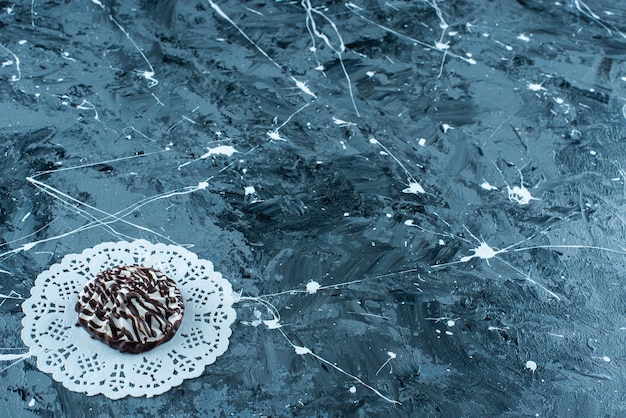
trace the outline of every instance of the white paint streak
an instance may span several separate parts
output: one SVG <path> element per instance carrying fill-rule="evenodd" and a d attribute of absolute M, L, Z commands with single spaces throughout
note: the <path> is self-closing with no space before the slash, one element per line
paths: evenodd
<path fill-rule="evenodd" d="M 287 72 L 285 69 L 272 58 L 256 43 L 220 8 L 220 6 L 211 0 L 208 0 L 210 5 L 216 13 L 224 19 L 230 24 L 250 43 L 267 59 L 291 79 L 301 91 L 310 96 L 316 99 L 316 95 L 308 88 L 304 82 L 298 80 Z"/>

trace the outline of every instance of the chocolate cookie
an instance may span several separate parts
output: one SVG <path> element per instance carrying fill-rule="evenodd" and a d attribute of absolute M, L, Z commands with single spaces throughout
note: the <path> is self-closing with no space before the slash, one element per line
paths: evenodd
<path fill-rule="evenodd" d="M 145 352 L 171 339 L 175 334 L 182 321 L 184 310 L 183 298 L 174 281 L 157 270 L 137 265 L 116 267 L 98 274 L 94 279 L 90 280 L 79 294 L 75 309 L 78 313 L 78 325 L 83 326 L 93 337 L 122 352 L 135 353 Z"/>

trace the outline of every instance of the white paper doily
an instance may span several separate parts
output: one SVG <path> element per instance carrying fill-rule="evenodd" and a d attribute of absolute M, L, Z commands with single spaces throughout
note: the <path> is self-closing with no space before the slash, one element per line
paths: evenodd
<path fill-rule="evenodd" d="M 210 261 L 200 259 L 193 253 L 179 246 L 150 243 L 144 240 L 103 243 L 77 254 L 66 255 L 61 262 L 52 266 L 37 277 L 29 298 L 21 305 L 24 312 L 22 338 L 29 350 L 29 354 L 37 358 L 37 368 L 50 374 L 70 390 L 91 395 L 102 394 L 114 400 L 130 395 L 149 397 L 163 393 L 181 384 L 183 380 L 200 376 L 206 367 L 227 350 L 231 331 L 230 326 L 236 318 L 231 285 L 219 272 L 215 272 Z M 90 337 L 85 329 L 76 325 L 77 315 L 74 309 L 78 294 L 88 281 L 98 273 L 113 267 L 136 264 L 156 269 L 175 280 L 184 298 L 185 310 L 183 320 L 175 336 L 170 340 L 145 353 L 137 354 L 121 353 Z"/>

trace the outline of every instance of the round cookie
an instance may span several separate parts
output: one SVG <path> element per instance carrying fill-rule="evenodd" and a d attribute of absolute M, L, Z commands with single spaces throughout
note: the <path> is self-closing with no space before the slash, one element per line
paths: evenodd
<path fill-rule="evenodd" d="M 78 325 L 83 326 L 93 337 L 122 352 L 135 353 L 145 352 L 171 339 L 175 334 L 182 321 L 184 310 L 183 298 L 174 280 L 157 270 L 137 265 L 116 267 L 99 273 L 94 279 L 90 280 L 79 294 L 75 309 L 78 313 Z"/>

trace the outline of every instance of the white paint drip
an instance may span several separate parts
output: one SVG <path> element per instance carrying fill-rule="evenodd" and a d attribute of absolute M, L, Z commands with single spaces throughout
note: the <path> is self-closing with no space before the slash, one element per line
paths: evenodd
<path fill-rule="evenodd" d="M 256 192 L 255 187 L 253 186 L 245 186 L 244 189 L 244 196 L 245 196 L 257 193 Z"/>

